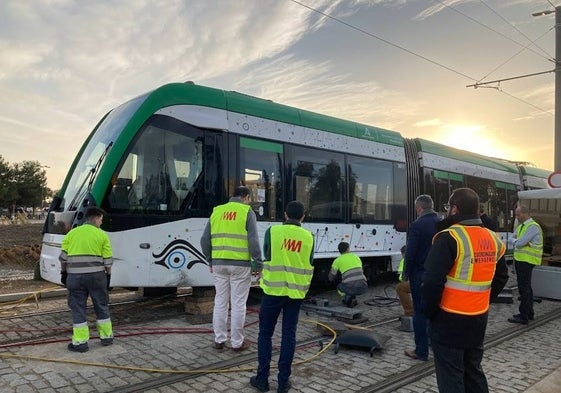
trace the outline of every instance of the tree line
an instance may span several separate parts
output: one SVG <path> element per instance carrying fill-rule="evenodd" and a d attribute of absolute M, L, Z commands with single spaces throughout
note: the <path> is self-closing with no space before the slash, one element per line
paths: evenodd
<path fill-rule="evenodd" d="M 17 207 L 30 207 L 34 208 L 39 207 L 43 208 L 46 202 L 45 201 L 53 196 L 53 191 L 47 187 L 46 166 L 37 161 L 23 161 L 19 163 L 10 164 L 0 154 L 0 208 L 7 209 L 12 215 Z"/>

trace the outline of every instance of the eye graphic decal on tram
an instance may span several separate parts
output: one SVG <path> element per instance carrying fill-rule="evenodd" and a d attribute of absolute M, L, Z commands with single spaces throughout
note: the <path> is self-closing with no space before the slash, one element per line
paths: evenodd
<path fill-rule="evenodd" d="M 157 259 L 154 263 L 162 266 L 168 269 L 178 270 L 183 268 L 187 263 L 187 269 L 191 269 L 196 264 L 201 263 L 205 265 L 208 265 L 203 254 L 199 251 L 191 244 L 185 240 L 177 239 L 167 245 L 161 253 L 157 254 L 153 253 L 152 256 Z"/>

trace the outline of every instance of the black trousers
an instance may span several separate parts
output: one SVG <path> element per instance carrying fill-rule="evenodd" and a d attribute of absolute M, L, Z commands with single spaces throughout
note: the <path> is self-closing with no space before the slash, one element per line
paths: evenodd
<path fill-rule="evenodd" d="M 481 366 L 483 354 L 483 347 L 471 348 L 452 348 L 447 345 L 432 341 L 431 345 L 433 352 L 438 388 L 440 393 L 489 393 L 488 386 L 486 377 Z"/>
<path fill-rule="evenodd" d="M 535 265 L 526 262 L 516 261 L 515 259 L 515 268 L 517 276 L 517 282 L 520 298 L 519 312 L 522 319 L 526 320 L 534 316 L 533 303 L 533 291 L 531 286 L 532 278 L 532 272 Z"/>

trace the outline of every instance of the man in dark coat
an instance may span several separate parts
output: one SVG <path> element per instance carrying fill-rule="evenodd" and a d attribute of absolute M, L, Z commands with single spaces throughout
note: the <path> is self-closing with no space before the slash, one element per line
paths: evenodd
<path fill-rule="evenodd" d="M 411 358 L 424 361 L 428 360 L 429 351 L 429 347 L 427 331 L 427 319 L 421 312 L 421 285 L 424 272 L 424 264 L 432 243 L 432 239 L 436 232 L 436 226 L 439 221 L 439 217 L 433 209 L 434 205 L 433 201 L 430 195 L 423 194 L 417 197 L 415 201 L 415 208 L 418 218 L 409 227 L 407 234 L 404 275 L 404 279 L 409 279 L 413 304 L 413 324 L 415 343 L 415 350 L 405 350 L 405 355 Z"/>
<path fill-rule="evenodd" d="M 453 191 L 447 206 L 447 218 L 438 226 L 442 229 L 436 236 L 425 263 L 425 272 L 422 289 L 422 311 L 430 321 L 429 326 L 429 335 L 433 352 L 439 393 L 488 393 L 488 384 L 481 365 L 483 354 L 483 344 L 487 323 L 491 286 L 484 284 L 491 281 L 497 260 L 503 255 L 506 249 L 504 244 L 494 232 L 479 227 L 483 226 L 478 213 L 479 199 L 476 193 L 468 188 L 461 188 Z"/>

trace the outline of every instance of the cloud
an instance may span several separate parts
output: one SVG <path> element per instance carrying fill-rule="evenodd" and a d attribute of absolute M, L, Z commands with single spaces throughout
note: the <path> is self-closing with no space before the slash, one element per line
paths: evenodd
<path fill-rule="evenodd" d="M 433 119 L 432 119 L 420 121 L 414 124 L 415 127 L 435 127 L 442 126 L 445 124 L 444 123 L 441 119 L 437 118 Z"/>

